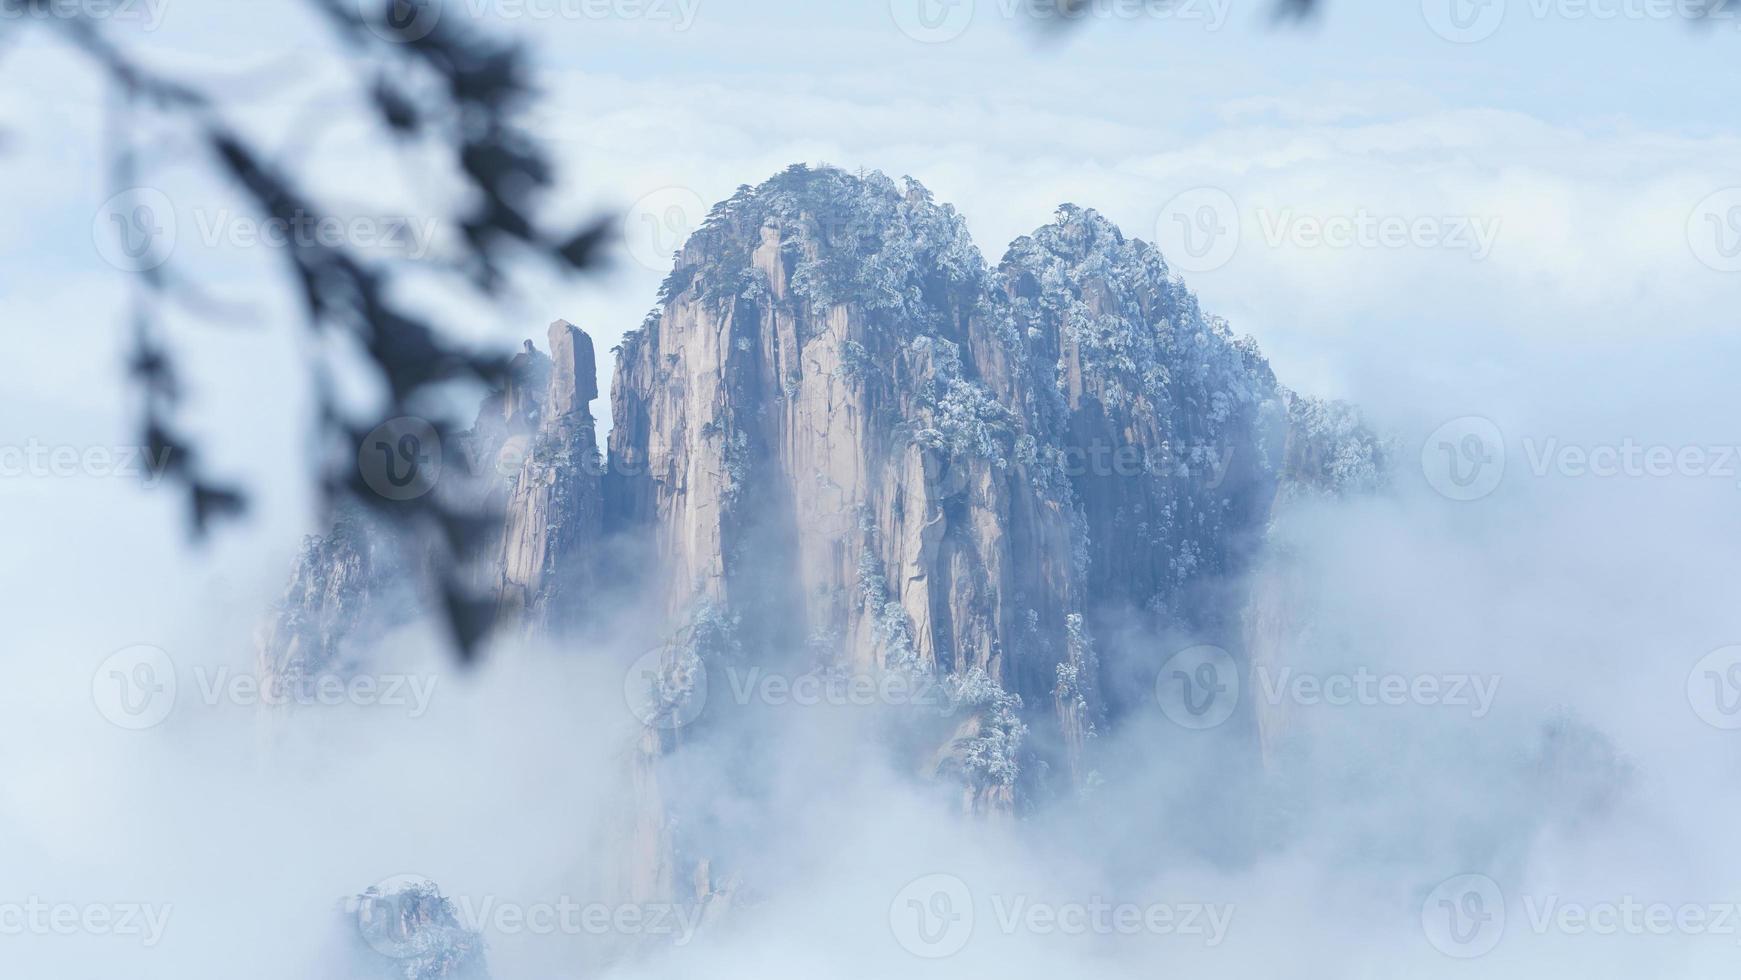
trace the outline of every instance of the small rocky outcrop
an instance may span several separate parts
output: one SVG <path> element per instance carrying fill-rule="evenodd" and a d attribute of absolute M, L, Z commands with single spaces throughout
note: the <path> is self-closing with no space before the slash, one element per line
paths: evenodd
<path fill-rule="evenodd" d="M 410 877 L 374 886 L 342 902 L 343 928 L 354 931 L 351 954 L 352 976 L 390 978 L 397 980 L 489 980 L 483 937 L 459 922 L 453 905 L 432 882 Z"/>
<path fill-rule="evenodd" d="M 586 606 L 585 598 L 594 570 L 592 559 L 602 534 L 603 501 L 600 480 L 602 469 L 590 404 L 597 395 L 594 352 L 591 338 L 567 321 L 559 320 L 549 326 L 549 356 L 530 350 L 521 356 L 531 361 L 527 376 L 547 381 L 522 396 L 525 420 L 497 453 L 498 472 L 508 479 L 498 587 L 499 615 L 531 630 L 571 623 Z"/>
<path fill-rule="evenodd" d="M 585 607 L 602 521 L 601 467 L 590 403 L 598 396 L 592 339 L 573 325 L 559 319 L 549 327 L 549 354 L 537 350 L 530 340 L 511 363 L 506 386 L 484 400 L 474 426 L 443 451 L 448 465 L 433 491 L 465 500 L 468 510 L 500 520 L 499 544 L 484 567 L 474 571 L 479 590 L 494 596 L 498 620 L 511 628 L 537 630 L 575 621 Z M 362 506 L 350 505 L 339 511 L 329 532 L 306 540 L 286 592 L 262 632 L 259 656 L 263 677 L 280 682 L 351 670 L 353 655 L 388 630 L 415 617 L 427 599 L 426 554 L 386 533 Z"/>
<path fill-rule="evenodd" d="M 381 532 L 360 507 L 341 510 L 328 535 L 307 538 L 296 562 L 286 593 L 262 631 L 259 653 L 262 678 L 293 688 L 328 674 L 350 671 L 353 652 L 417 613 L 417 579 L 388 535 Z"/>

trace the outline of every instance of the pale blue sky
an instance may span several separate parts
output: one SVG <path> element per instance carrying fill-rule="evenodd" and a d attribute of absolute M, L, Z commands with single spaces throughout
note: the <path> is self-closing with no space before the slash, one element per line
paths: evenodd
<path fill-rule="evenodd" d="M 1406 433 L 1471 410 L 1529 418 L 1566 399 L 1529 383 L 1545 357 L 1571 360 L 1559 375 L 1575 393 L 1627 384 L 1679 426 L 1726 416 L 1690 409 L 1729 389 L 1715 375 L 1735 351 L 1732 310 L 1738 274 L 1702 264 L 1687 239 L 1701 202 L 1741 181 L 1741 142 L 1732 107 L 1741 35 L 1732 19 L 1699 32 L 1676 20 L 1589 14 L 1657 10 L 1640 0 L 1493 0 L 1470 16 L 1505 15 L 1488 38 L 1456 44 L 1433 31 L 1451 0 L 1368 3 L 1331 0 L 1319 22 L 1300 29 L 1273 29 L 1267 4 L 1198 2 L 1165 16 L 1095 15 L 1058 42 L 1003 14 L 1012 0 L 931 8 L 965 28 L 945 43 L 924 43 L 901 31 L 919 0 L 842 3 L 601 0 L 450 0 L 445 16 L 482 16 L 533 46 L 545 97 L 531 121 L 562 163 L 553 220 L 625 208 L 634 228 L 637 202 L 683 200 L 691 224 L 705 206 L 800 160 L 914 175 L 963 211 L 988 261 L 1066 201 L 1101 209 L 1136 238 L 1164 235 L 1177 196 L 1212 187 L 1234 201 L 1242 237 L 1226 263 L 1183 273 L 1210 309 L 1258 338 L 1287 382 L 1305 390 L 1354 398 Z M 35 31 L 4 55 L 0 124 L 10 137 L 0 280 L 8 306 L 0 442 L 130 440 L 132 395 L 119 379 L 126 277 L 100 258 L 98 212 L 108 193 L 99 153 L 102 93 L 76 59 Z M 375 214 L 404 209 L 443 186 L 438 179 L 414 185 L 357 137 L 351 77 L 333 62 L 323 29 L 292 1 L 161 0 L 161 24 L 123 39 L 170 71 L 229 79 L 233 117 L 300 160 L 332 200 Z M 147 179 L 170 194 L 181 222 L 177 261 L 243 306 L 240 331 L 187 323 L 191 391 L 222 461 L 260 487 L 265 513 L 306 521 L 308 492 L 281 451 L 307 429 L 305 393 L 285 366 L 304 355 L 268 251 L 203 244 L 198 229 L 236 201 L 170 155 Z M 646 312 L 667 261 L 644 247 L 602 277 L 562 283 L 534 274 L 511 303 L 453 316 L 455 328 L 504 345 L 539 336 L 556 316 L 582 324 L 606 350 Z M 1490 226 L 1490 247 L 1321 247 L 1295 234 L 1300 225 L 1362 215 Z M 1659 385 L 1661 373 L 1713 376 L 1711 384 Z M 262 82 L 284 65 L 295 66 L 289 87 Z M 1658 361 L 1659 373 L 1619 370 Z"/>
<path fill-rule="evenodd" d="M 1326 604 L 1309 644 L 1381 669 L 1504 672 L 1496 723 L 1478 732 L 1431 717 L 1336 715 L 1314 766 L 1274 775 L 1339 797 L 1291 840 L 1227 876 L 1167 865 L 1165 894 L 1233 895 L 1286 942 L 1229 943 L 1208 971 L 1229 977 L 1362 976 L 1714 977 L 1734 968 L 1733 938 L 1512 937 L 1478 967 L 1438 956 L 1419 935 L 1421 897 L 1449 867 L 1418 875 L 1387 849 L 1380 874 L 1341 861 L 1406 827 L 1450 827 L 1435 846 L 1481 832 L 1461 815 L 1512 813 L 1508 779 L 1549 718 L 1598 721 L 1638 779 L 1617 819 L 1539 835 L 1529 873 L 1540 895 L 1708 902 L 1737 895 L 1736 734 L 1709 726 L 1688 706 L 1688 670 L 1741 635 L 1735 474 L 1609 480 L 1530 475 L 1532 444 L 1740 447 L 1741 128 L 1735 112 L 1741 31 L 1589 13 L 1659 9 L 1645 0 L 1493 0 L 1465 8 L 1476 31 L 1503 10 L 1492 36 L 1460 45 L 1432 31 L 1457 0 L 1330 0 L 1323 23 L 1301 31 L 1270 30 L 1266 5 L 1235 4 L 1219 31 L 1181 17 L 1097 21 L 1048 46 L 985 0 L 958 39 L 921 44 L 896 26 L 911 0 L 701 0 L 688 31 L 654 18 L 585 16 L 616 0 L 455 0 L 533 45 L 545 98 L 530 122 L 561 162 L 553 224 L 610 209 L 697 221 L 706 205 L 799 161 L 914 175 L 962 211 L 988 261 L 1066 201 L 1100 209 L 1136 238 L 1165 236 L 1221 199 L 1233 228 L 1199 259 L 1162 240 L 1207 309 L 1256 337 L 1286 384 L 1359 402 L 1401 448 L 1391 492 L 1312 510 L 1297 534 Z M 12 748 L 0 786 L 0 837 L 23 842 L 4 869 L 25 895 L 176 899 L 175 932 L 149 961 L 123 945 L 22 946 L 39 976 L 309 977 L 303 962 L 336 897 L 384 874 L 416 870 L 453 887 L 504 880 L 509 897 L 597 863 L 587 822 L 620 760 L 620 651 L 563 649 L 561 670 L 515 647 L 449 688 L 448 651 L 416 630 L 373 652 L 439 673 L 445 722 L 415 728 L 302 727 L 319 752 L 262 764 L 255 713 L 182 711 L 160 740 L 110 726 L 93 710 L 91 681 L 111 652 L 145 642 L 193 663 L 253 673 L 257 630 L 318 514 L 304 450 L 313 421 L 302 368 L 308 349 L 272 250 L 200 231 L 237 225 L 236 198 L 180 159 L 174 134 L 152 131 L 146 183 L 170 200 L 178 268 L 237 309 L 221 323 L 172 318 L 169 339 L 183 360 L 187 415 L 214 471 L 247 487 L 255 517 L 189 549 L 177 492 L 141 490 L 132 473 L 0 476 L 0 594 L 6 597 L 0 744 Z M 69 52 L 30 31 L 0 50 L 0 463 L 18 446 L 124 449 L 137 442 L 138 396 L 124 378 L 128 277 L 106 261 L 101 87 Z M 361 136 L 354 85 L 300 0 L 161 0 L 159 28 L 122 39 L 165 70 L 223 80 L 228 117 L 295 160 L 331 207 L 389 216 L 446 193 L 439 171 L 409 174 Z M 683 960 L 655 975 L 814 976 L 885 970 L 887 896 L 857 902 L 876 877 L 977 853 L 1006 828 L 975 822 L 968 840 L 896 796 L 822 806 L 815 882 L 760 908 L 767 930 L 698 969 Z M 528 269 L 512 299 L 494 308 L 417 293 L 466 336 L 512 348 L 560 316 L 586 327 L 604 351 L 649 308 L 673 242 L 623 239 L 612 272 L 565 283 Z M 1471 414 L 1491 420 L 1508 442 L 1505 484 L 1489 498 L 1461 503 L 1432 492 L 1419 461 L 1427 432 Z M 1051 977 L 1124 965 L 1083 946 L 1037 949 L 976 975 Z M 535 944 L 490 937 L 498 976 L 556 976 L 525 965 Z M 1361 218 L 1389 222 L 1404 238 L 1329 241 L 1322 233 Z M 1177 947 L 1141 948 L 1130 975 L 1198 965 Z M 261 889 L 258 869 L 283 860 L 273 841 L 322 842 Z M 578 13 L 550 20 L 503 15 L 553 3 Z M 455 786 L 437 807 L 405 787 Z M 1159 740 L 1161 765 L 1194 764 Z M 1075 861 L 1038 849 L 1049 872 Z"/>

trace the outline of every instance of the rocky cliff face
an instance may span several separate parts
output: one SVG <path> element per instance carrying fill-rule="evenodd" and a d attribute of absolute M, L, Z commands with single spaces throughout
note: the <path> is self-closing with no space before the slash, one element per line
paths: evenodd
<path fill-rule="evenodd" d="M 360 510 L 348 509 L 337 517 L 329 534 L 306 541 L 277 612 L 262 631 L 259 658 L 264 679 L 301 685 L 327 673 L 342 673 L 350 669 L 355 653 L 387 628 L 412 616 L 416 608 L 416 589 L 411 571 L 390 541 Z"/>
<path fill-rule="evenodd" d="M 909 677 L 936 682 L 948 709 L 908 739 L 915 770 L 958 787 L 966 809 L 1001 813 L 1089 781 L 1095 734 L 1151 698 L 1155 668 L 1188 639 L 1241 648 L 1244 583 L 1278 497 L 1354 486 L 1382 469 L 1382 450 L 1347 409 L 1296 397 L 1280 386 L 1254 344 L 1206 313 L 1154 248 L 1124 235 L 1098 213 L 1068 205 L 990 266 L 973 245 L 961 217 L 914 182 L 797 166 L 718 205 L 680 253 L 651 316 L 617 351 L 608 457 L 601 468 L 593 438 L 591 340 L 567 323 L 552 325 L 548 356 L 529 350 L 516 365 L 514 384 L 487 403 L 467 447 L 506 516 L 493 582 L 500 611 L 528 630 L 562 632 L 587 611 L 607 540 L 622 558 L 607 571 L 653 597 L 656 703 L 634 761 L 631 891 L 710 901 L 731 890 L 702 843 L 677 837 L 688 782 L 664 764 L 677 748 L 734 723 L 729 705 L 710 704 L 703 722 L 683 727 L 707 675 L 736 666 L 794 675 Z M 375 593 L 366 547 L 338 531 L 305 557 L 267 664 L 285 664 L 290 649 L 330 649 L 347 619 Z"/>
<path fill-rule="evenodd" d="M 1326 401 L 1283 391 L 1288 419 L 1278 503 L 1304 498 L 1338 497 L 1375 491 L 1383 485 L 1393 449 L 1365 426 L 1358 410 L 1346 403 Z M 1258 565 L 1246 578 L 1240 632 L 1243 659 L 1251 669 L 1264 666 L 1273 673 L 1286 666 L 1291 657 L 1319 640 L 1313 634 L 1312 583 L 1298 556 L 1271 536 Z M 1293 724 L 1285 703 L 1256 707 L 1254 720 L 1265 761 L 1275 759 Z"/>
<path fill-rule="evenodd" d="M 933 766 L 961 774 L 977 806 L 1008 804 L 1019 771 L 1020 705 L 1086 707 L 1057 694 L 1058 670 L 1070 647 L 1066 626 L 1080 604 L 1070 490 L 1037 451 L 1047 437 L 1027 391 L 1034 383 L 1020 345 L 1005 345 L 1007 314 L 960 218 L 915 185 L 899 188 L 885 178 L 796 170 L 722 204 L 680 255 L 657 314 L 622 349 L 613 391 L 612 475 L 606 503 L 616 527 L 646 529 L 670 614 L 681 621 L 729 609 L 738 646 L 778 655 L 787 670 L 833 669 L 856 675 L 901 671 L 948 677 L 975 706 Z"/>
<path fill-rule="evenodd" d="M 996 269 L 986 266 L 957 214 L 910 181 L 795 168 L 720 205 L 679 256 L 654 316 L 622 346 L 614 389 L 607 508 L 612 526 L 645 531 L 673 618 L 730 610 L 742 640 L 756 651 L 784 651 L 800 665 L 866 672 L 912 669 L 958 684 L 968 710 L 938 768 L 962 775 L 977 806 L 1008 805 L 1018 782 L 1044 770 L 1084 776 L 1083 745 L 1098 723 L 1141 696 L 1106 691 L 1096 650 L 1123 663 L 1143 659 L 1124 635 L 1199 629 L 1228 621 L 1227 585 L 1259 537 L 1277 488 L 1286 424 L 1279 388 L 1256 348 L 1204 313 L 1151 246 L 1128 239 L 1096 212 L 1065 206 L 1050 225 L 1016 242 Z"/>

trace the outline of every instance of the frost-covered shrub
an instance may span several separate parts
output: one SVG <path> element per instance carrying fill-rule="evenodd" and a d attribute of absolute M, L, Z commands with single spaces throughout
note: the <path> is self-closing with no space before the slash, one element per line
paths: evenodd
<path fill-rule="evenodd" d="M 712 601 L 704 598 L 698 602 L 690 621 L 686 649 L 700 659 L 709 662 L 726 662 L 738 659 L 741 652 L 738 636 L 740 618 Z"/>
<path fill-rule="evenodd" d="M 974 667 L 964 675 L 946 677 L 941 686 L 954 710 L 976 712 L 979 718 L 977 735 L 957 741 L 968 776 L 977 787 L 1013 785 L 1019 774 L 1019 751 L 1028 728 L 1018 717 L 1023 702 L 1019 696 L 1005 691 L 980 668 Z"/>
<path fill-rule="evenodd" d="M 1094 394 L 1109 407 L 1123 407 L 1143 398 L 1160 417 L 1164 436 L 1171 438 L 1181 409 L 1218 428 L 1234 418 L 1240 409 L 1273 397 L 1273 377 L 1249 340 L 1236 340 L 1224 320 L 1203 314 L 1195 296 L 1169 269 L 1158 249 L 1127 237 L 1095 211 L 1064 204 L 1050 225 L 1014 241 L 999 273 L 1006 283 L 1026 275 L 1038 286 L 1038 296 L 1021 296 L 1010 305 L 1019 323 L 1052 322 L 1077 353 Z"/>
<path fill-rule="evenodd" d="M 836 372 L 839 377 L 856 378 L 867 376 L 875 370 L 875 364 L 864 345 L 856 341 L 848 340 L 842 346 L 840 354 L 840 364 Z"/>
<path fill-rule="evenodd" d="M 891 598 L 886 577 L 874 551 L 874 526 L 859 557 L 857 569 L 863 610 L 872 623 L 873 642 L 882 655 L 884 669 L 924 673 L 904 608 Z"/>
<path fill-rule="evenodd" d="M 1387 444 L 1367 426 L 1358 408 L 1341 401 L 1328 401 L 1285 392 L 1289 434 L 1283 491 L 1291 496 L 1315 493 L 1334 494 L 1371 491 L 1384 483 L 1389 454 Z"/>
<path fill-rule="evenodd" d="M 1082 714 L 1086 733 L 1092 735 L 1094 731 L 1088 694 L 1093 673 L 1096 669 L 1096 657 L 1091 638 L 1087 633 L 1083 618 L 1080 613 L 1069 613 L 1066 618 L 1066 653 L 1056 668 L 1057 681 L 1055 692 L 1059 704 L 1068 706 Z"/>
<path fill-rule="evenodd" d="M 752 267 L 742 271 L 740 278 L 741 289 L 738 296 L 747 301 L 761 304 L 772 303 L 773 295 L 766 274 L 760 269 Z"/>
<path fill-rule="evenodd" d="M 952 459 L 983 458 L 1001 468 L 1007 465 L 1011 436 L 1017 424 L 1015 414 L 996 400 L 984 386 L 963 377 L 958 345 L 945 339 L 921 335 L 912 341 L 911 350 L 929 364 L 929 374 L 919 386 L 918 398 L 925 412 L 914 432 L 913 440 L 923 447 L 935 450 Z"/>
<path fill-rule="evenodd" d="M 976 299 L 986 280 L 985 263 L 955 208 L 936 203 L 929 191 L 907 177 L 899 184 L 880 172 L 849 173 L 833 168 L 796 165 L 756 187 L 744 187 L 712 210 L 687 246 L 661 291 L 662 301 L 693 289 L 704 301 L 738 297 L 762 304 L 773 302 L 765 283 L 755 279 L 751 257 L 765 227 L 778 231 L 783 254 L 793 262 L 793 295 L 819 309 L 848 301 L 892 324 L 935 330 L 945 325 L 951 299 Z"/>
<path fill-rule="evenodd" d="M 724 441 L 721 453 L 726 483 L 721 498 L 728 504 L 738 503 L 749 483 L 752 462 L 748 434 L 740 429 L 734 429 Z"/>

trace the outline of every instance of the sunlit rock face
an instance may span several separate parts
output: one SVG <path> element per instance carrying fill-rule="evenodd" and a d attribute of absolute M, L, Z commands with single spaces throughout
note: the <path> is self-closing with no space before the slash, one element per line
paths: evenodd
<path fill-rule="evenodd" d="M 914 669 L 962 689 L 961 723 L 934 768 L 961 776 L 975 807 L 1007 806 L 1047 772 L 1054 783 L 1085 777 L 1084 744 L 1096 729 L 1148 695 L 1133 676 L 1160 651 L 1141 642 L 1163 633 L 1236 632 L 1239 595 L 1233 584 L 1259 542 L 1280 482 L 1289 422 L 1282 392 L 1257 348 L 1205 313 L 1154 248 L 1124 235 L 1097 213 L 1068 205 L 991 268 L 973 245 L 961 216 L 912 181 L 796 167 L 719 205 L 679 255 L 653 316 L 622 345 L 614 387 L 607 524 L 646 535 L 667 614 L 678 622 L 727 610 L 742 646 L 854 672 Z"/>
<path fill-rule="evenodd" d="M 613 526 L 645 529 L 669 615 L 679 620 L 727 609 L 741 648 L 777 652 L 783 669 L 838 669 L 854 675 L 898 670 L 948 679 L 968 705 L 947 751 L 927 764 L 960 775 L 975 806 L 1007 805 L 1020 774 L 1022 707 L 1049 711 L 1069 649 L 1067 622 L 1080 604 L 1070 489 L 1039 452 L 1049 422 L 1032 411 L 1025 351 L 1002 341 L 1008 314 L 960 216 L 911 182 L 796 169 L 722 204 L 681 253 L 655 316 L 623 345 L 613 392 L 612 473 L 606 496 Z M 1070 691 L 1071 712 L 1092 709 L 1083 692 Z"/>

